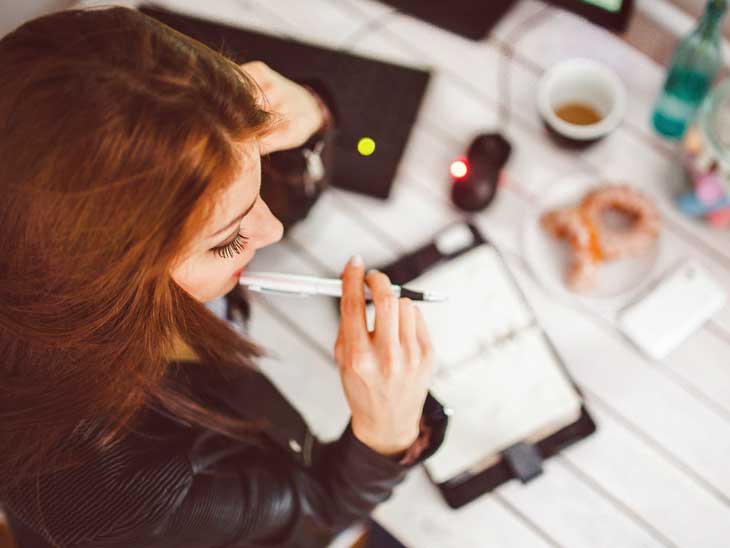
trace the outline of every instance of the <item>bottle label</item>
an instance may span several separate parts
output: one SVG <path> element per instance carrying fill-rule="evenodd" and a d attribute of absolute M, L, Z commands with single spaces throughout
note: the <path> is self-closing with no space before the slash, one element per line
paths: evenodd
<path fill-rule="evenodd" d="M 690 121 L 693 117 L 697 109 L 697 106 L 678 97 L 665 93 L 658 102 L 656 110 L 661 112 L 665 117 L 672 118 L 686 122 Z"/>
<path fill-rule="evenodd" d="M 708 91 L 712 79 L 705 73 L 690 67 L 676 66 L 672 68 L 665 86 L 665 93 L 672 95 L 694 104 L 698 105 L 702 102 Z"/>

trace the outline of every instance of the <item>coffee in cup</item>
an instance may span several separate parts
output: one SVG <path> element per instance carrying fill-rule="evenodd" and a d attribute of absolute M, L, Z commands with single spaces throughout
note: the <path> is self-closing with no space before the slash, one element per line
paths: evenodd
<path fill-rule="evenodd" d="M 551 134 L 559 139 L 562 143 L 575 146 L 587 145 L 605 136 L 616 128 L 622 120 L 625 111 L 626 93 L 623 84 L 615 73 L 600 63 L 587 59 L 570 59 L 562 62 L 550 68 L 540 80 L 538 92 L 538 107 L 541 116 Z"/>

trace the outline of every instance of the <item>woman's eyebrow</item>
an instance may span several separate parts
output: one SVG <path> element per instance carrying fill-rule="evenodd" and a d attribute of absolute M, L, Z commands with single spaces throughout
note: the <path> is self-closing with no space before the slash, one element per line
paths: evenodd
<path fill-rule="evenodd" d="M 258 196 L 254 200 L 252 204 L 242 213 L 237 216 L 228 223 L 223 227 L 214 233 L 207 237 L 212 238 L 218 235 L 228 229 L 236 223 L 243 219 L 253 208 L 256 203 Z"/>

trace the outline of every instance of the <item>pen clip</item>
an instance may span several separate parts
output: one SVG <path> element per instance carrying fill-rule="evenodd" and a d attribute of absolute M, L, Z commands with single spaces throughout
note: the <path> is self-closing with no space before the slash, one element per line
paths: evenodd
<path fill-rule="evenodd" d="M 249 290 L 265 294 L 280 295 L 285 296 L 300 297 L 304 297 L 311 296 L 313 293 L 305 292 L 296 292 L 285 290 L 280 290 L 271 288 L 267 288 L 251 284 L 247 286 Z"/>

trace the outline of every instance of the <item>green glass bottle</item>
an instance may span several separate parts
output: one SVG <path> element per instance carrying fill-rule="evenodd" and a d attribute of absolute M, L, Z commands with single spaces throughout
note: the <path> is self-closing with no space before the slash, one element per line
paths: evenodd
<path fill-rule="evenodd" d="M 705 97 L 722 63 L 721 42 L 721 22 L 727 7 L 727 0 L 709 0 L 703 16 L 695 30 L 680 42 L 673 56 L 663 90 L 656 104 L 652 117 L 653 126 L 663 136 L 670 139 L 681 139 Z"/>

